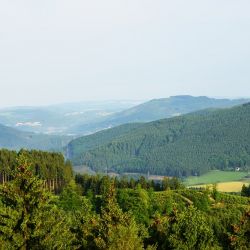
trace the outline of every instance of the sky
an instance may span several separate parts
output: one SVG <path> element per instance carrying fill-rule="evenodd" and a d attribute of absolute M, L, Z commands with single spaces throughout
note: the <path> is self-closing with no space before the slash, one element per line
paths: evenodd
<path fill-rule="evenodd" d="M 250 0 L 244 0 L 121 0 L 45 0 L 41 1 L 27 0 L 0 0 L 0 107 L 20 105 L 36 105 L 93 100 L 109 100 L 130 99 L 139 100 L 165 97 L 182 94 L 215 96 L 220 97 L 250 97 Z"/>

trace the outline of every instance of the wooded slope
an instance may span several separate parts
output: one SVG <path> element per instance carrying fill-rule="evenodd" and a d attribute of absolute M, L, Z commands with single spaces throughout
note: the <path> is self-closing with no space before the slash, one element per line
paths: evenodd
<path fill-rule="evenodd" d="M 80 139 L 77 148 L 73 143 L 71 149 L 74 154 L 76 148 L 78 157 L 74 158 L 74 164 L 84 164 L 97 171 L 103 171 L 108 168 L 109 171 L 126 172 L 135 172 L 161 174 L 183 176 L 201 174 L 211 169 L 228 169 L 238 167 L 249 170 L 250 162 L 250 103 L 232 108 L 214 111 L 209 110 L 205 111 L 173 118 L 161 120 L 144 124 L 138 125 L 139 127 L 119 134 L 119 128 L 115 128 L 116 137 L 102 139 L 107 135 L 111 135 L 113 130 L 111 129 L 102 132 L 101 137 L 97 134 Z M 89 142 L 93 143 L 89 148 Z"/>

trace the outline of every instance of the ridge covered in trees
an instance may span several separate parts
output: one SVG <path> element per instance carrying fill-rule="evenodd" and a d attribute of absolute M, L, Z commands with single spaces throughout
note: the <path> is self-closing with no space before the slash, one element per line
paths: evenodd
<path fill-rule="evenodd" d="M 250 99 L 236 99 L 232 100 L 228 99 L 219 99 L 211 98 L 204 96 L 200 96 L 181 95 L 177 96 L 173 96 L 166 98 L 154 99 L 143 103 L 133 107 L 104 117 L 96 121 L 78 125 L 75 129 L 79 134 L 83 133 L 87 131 L 99 131 L 108 128 L 117 126 L 128 123 L 148 122 L 166 118 L 168 118 L 193 112 L 204 109 L 211 108 L 221 108 L 230 107 L 248 102 Z"/>
<path fill-rule="evenodd" d="M 86 165 L 98 172 L 104 172 L 107 168 L 109 171 L 122 172 L 131 172 L 160 174 L 177 176 L 200 175 L 212 169 L 218 169 L 222 170 L 240 167 L 241 169 L 248 170 L 250 166 L 250 103 L 231 108 L 219 110 L 206 110 L 178 117 L 137 125 L 137 128 L 132 125 L 125 125 L 120 127 L 121 131 L 119 134 L 119 127 L 101 132 L 90 136 L 77 139 L 70 143 L 71 159 L 74 165 Z"/>

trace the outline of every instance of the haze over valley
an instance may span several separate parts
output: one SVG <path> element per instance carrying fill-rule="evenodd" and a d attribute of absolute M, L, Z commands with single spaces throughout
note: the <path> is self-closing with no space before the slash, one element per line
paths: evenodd
<path fill-rule="evenodd" d="M 248 124 L 250 99 L 216 99 L 203 96 L 197 97 L 186 95 L 168 97 L 167 98 L 155 99 L 141 103 L 137 101 L 117 101 L 73 103 L 44 107 L 13 107 L 0 110 L 0 122 L 2 123 L 0 133 L 0 144 L 1 148 L 21 150 L 22 148 L 62 152 L 76 167 L 77 171 L 81 171 L 87 167 L 91 170 L 102 173 L 113 172 L 121 174 L 126 172 L 142 174 L 150 173 L 154 175 L 166 175 L 184 177 L 203 174 L 213 169 L 232 170 L 238 167 L 247 171 L 249 163 L 248 136 L 250 132 Z"/>
<path fill-rule="evenodd" d="M 250 45 L 250 0 L 156 0 L 98 0 L 92 1 L 70 0 L 1 0 L 0 5 L 0 250 L 215 250 L 250 250 Z"/>

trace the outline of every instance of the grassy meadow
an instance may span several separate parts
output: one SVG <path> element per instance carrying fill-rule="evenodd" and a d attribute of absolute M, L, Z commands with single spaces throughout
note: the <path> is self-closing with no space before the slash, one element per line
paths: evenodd
<path fill-rule="evenodd" d="M 216 183 L 218 191 L 225 192 L 240 192 L 243 185 L 244 184 L 248 185 L 250 182 L 250 178 L 246 178 L 249 174 L 246 172 L 224 171 L 214 170 L 203 175 L 195 177 L 194 176 L 190 177 L 187 178 L 184 182 L 185 185 L 189 187 L 202 187 L 211 186 L 211 185 Z"/>
<path fill-rule="evenodd" d="M 244 179 L 248 174 L 247 172 L 243 172 L 227 171 L 214 170 L 200 176 L 192 176 L 187 178 L 184 182 L 185 185 L 189 186 L 207 184 L 212 184 L 221 182 L 225 182 L 238 181 Z"/>
<path fill-rule="evenodd" d="M 250 184 L 242 181 L 233 181 L 231 182 L 226 182 L 218 183 L 217 186 L 217 190 L 221 192 L 240 192 L 242 188 L 243 184 L 247 185 Z M 204 188 L 209 187 L 211 190 L 213 186 L 213 184 L 205 184 L 203 185 L 198 185 L 190 186 L 188 187 Z"/>

